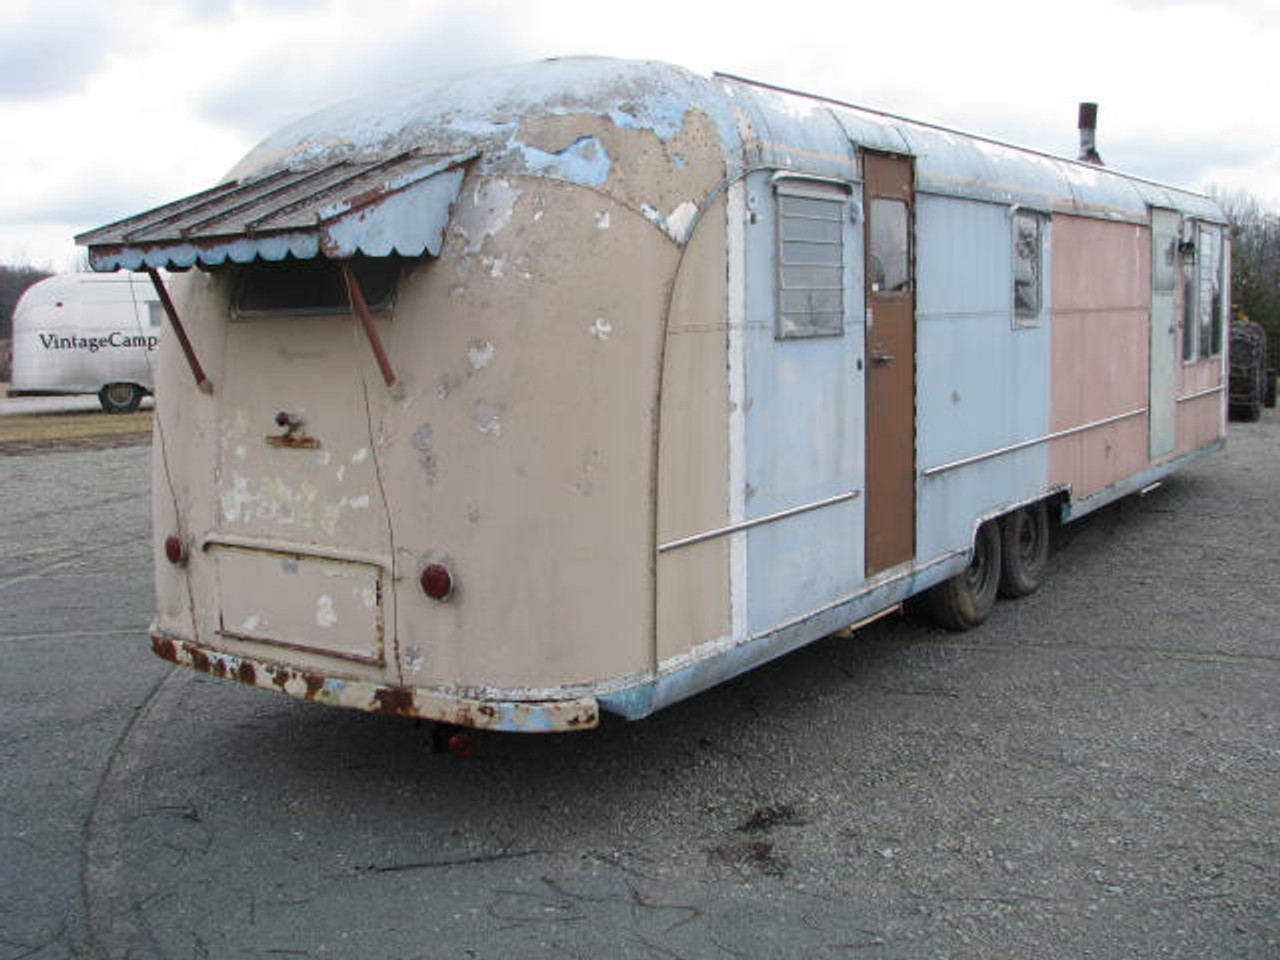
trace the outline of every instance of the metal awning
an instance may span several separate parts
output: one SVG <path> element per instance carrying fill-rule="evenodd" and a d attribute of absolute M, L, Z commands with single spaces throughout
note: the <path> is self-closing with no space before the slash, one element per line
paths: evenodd
<path fill-rule="evenodd" d="M 77 236 L 76 243 L 88 247 L 90 265 L 96 271 L 161 269 L 182 270 L 196 265 L 215 266 L 228 262 L 279 261 L 288 255 L 305 260 L 319 256 L 343 260 L 358 253 L 370 256 L 439 254 L 452 207 L 461 188 L 466 163 L 477 155 L 473 152 L 445 156 L 416 150 L 368 161 L 343 160 L 317 167 L 283 169 L 266 175 L 227 183 Z"/>

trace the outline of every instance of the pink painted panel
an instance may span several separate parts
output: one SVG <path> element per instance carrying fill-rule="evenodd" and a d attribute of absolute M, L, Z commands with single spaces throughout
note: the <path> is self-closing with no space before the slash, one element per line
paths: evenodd
<path fill-rule="evenodd" d="M 1146 408 L 1149 388 L 1150 232 L 1146 227 L 1067 216 L 1055 216 L 1052 225 L 1051 429 L 1057 431 Z M 1052 483 L 1070 485 L 1076 498 L 1086 496 L 1146 467 L 1148 426 L 1146 413 L 1051 444 L 1050 474 Z"/>
<path fill-rule="evenodd" d="M 1181 454 L 1196 449 L 1212 442 L 1223 436 L 1222 393 L 1214 393 L 1178 404 L 1177 419 L 1177 452 Z"/>

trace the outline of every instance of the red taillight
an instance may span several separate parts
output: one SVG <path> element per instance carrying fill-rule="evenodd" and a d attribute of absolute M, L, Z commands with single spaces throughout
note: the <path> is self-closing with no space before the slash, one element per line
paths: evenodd
<path fill-rule="evenodd" d="M 421 573 L 420 582 L 423 590 L 428 597 L 440 601 L 447 599 L 453 591 L 453 583 L 451 574 L 442 564 L 430 564 Z"/>
<path fill-rule="evenodd" d="M 450 754 L 461 759 L 470 759 L 476 756 L 477 748 L 474 738 L 470 734 L 462 732 L 451 735 L 447 742 L 447 749 Z"/>
<path fill-rule="evenodd" d="M 166 538 L 164 545 L 165 555 L 171 564 L 178 565 L 184 565 L 188 558 L 188 554 L 185 542 L 181 538 L 176 535 L 171 535 Z"/>

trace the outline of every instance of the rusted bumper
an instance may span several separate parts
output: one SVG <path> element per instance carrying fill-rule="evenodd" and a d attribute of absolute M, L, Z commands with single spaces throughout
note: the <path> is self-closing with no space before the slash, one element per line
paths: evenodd
<path fill-rule="evenodd" d="M 425 719 L 481 729 L 517 732 L 565 732 L 592 729 L 599 724 L 599 708 L 595 697 L 548 701 L 505 701 L 468 698 L 430 689 L 388 685 L 334 677 L 214 650 L 163 633 L 153 627 L 150 633 L 153 652 L 160 658 L 213 676 L 236 681 L 310 701 L 357 710 Z"/>

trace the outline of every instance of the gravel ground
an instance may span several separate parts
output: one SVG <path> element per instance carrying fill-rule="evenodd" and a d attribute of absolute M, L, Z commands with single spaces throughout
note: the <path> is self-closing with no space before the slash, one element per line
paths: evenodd
<path fill-rule="evenodd" d="M 1127 500 L 1059 531 L 1047 586 L 1032 598 L 1000 604 L 988 625 L 958 636 L 895 617 L 852 635 L 836 635 L 645 721 L 565 736 L 480 735 L 477 759 L 431 755 L 425 725 L 322 708 L 172 668 L 147 654 L 143 637 L 149 601 L 145 447 L 0 457 L 4 489 L 27 506 L 0 519 L 1 670 L 0 956 L 173 958 L 702 957 L 1280 957 L 1280 583 L 1275 558 L 1280 420 L 1269 410 L 1258 424 L 1234 425 L 1228 450 L 1191 467 L 1145 498 Z"/>

